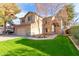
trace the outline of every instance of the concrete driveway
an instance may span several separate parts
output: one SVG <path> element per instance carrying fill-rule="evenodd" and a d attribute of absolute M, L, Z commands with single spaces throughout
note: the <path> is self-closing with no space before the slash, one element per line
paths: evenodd
<path fill-rule="evenodd" d="M 11 40 L 15 38 L 19 38 L 19 37 L 11 35 L 0 35 L 0 41 L 2 41 Z"/>

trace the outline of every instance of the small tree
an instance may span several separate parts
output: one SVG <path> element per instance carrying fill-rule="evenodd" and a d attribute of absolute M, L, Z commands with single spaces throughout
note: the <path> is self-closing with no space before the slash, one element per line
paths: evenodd
<path fill-rule="evenodd" d="M 16 14 L 20 12 L 20 10 L 15 3 L 0 3 L 0 18 L 2 18 L 4 22 L 4 33 L 6 30 L 6 25 L 7 21 L 12 19 L 15 18 L 16 18 L 15 15 Z"/>
<path fill-rule="evenodd" d="M 68 17 L 66 22 L 65 20 L 64 22 L 64 26 L 66 26 L 70 27 L 68 28 L 66 28 L 65 33 L 66 31 L 66 34 L 69 29 L 69 33 L 70 35 L 70 29 L 69 28 L 72 26 L 68 26 L 71 24 L 70 22 L 74 17 L 75 16 L 74 9 L 74 5 L 72 4 L 68 4 L 67 6 L 66 4 L 66 9 Z"/>

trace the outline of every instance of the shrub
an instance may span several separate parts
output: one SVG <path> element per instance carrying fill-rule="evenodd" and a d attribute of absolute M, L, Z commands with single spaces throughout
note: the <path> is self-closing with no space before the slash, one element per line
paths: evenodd
<path fill-rule="evenodd" d="M 71 35 L 78 39 L 79 39 L 79 26 L 73 26 L 71 29 Z"/>

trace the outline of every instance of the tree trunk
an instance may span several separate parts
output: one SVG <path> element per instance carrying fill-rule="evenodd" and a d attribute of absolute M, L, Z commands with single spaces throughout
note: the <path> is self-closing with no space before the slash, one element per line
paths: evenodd
<path fill-rule="evenodd" d="M 6 32 L 6 21 L 4 21 L 4 35 Z"/>

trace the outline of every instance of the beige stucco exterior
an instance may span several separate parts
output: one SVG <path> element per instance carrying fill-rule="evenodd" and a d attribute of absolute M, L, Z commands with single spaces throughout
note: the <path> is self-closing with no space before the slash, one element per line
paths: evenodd
<path fill-rule="evenodd" d="M 21 25 L 17 26 L 19 25 L 15 26 L 15 34 L 18 35 L 27 35 L 31 36 L 35 35 L 42 34 L 42 17 L 37 16 L 39 15 L 31 14 L 31 13 L 27 15 L 23 20 L 25 19 L 25 22 L 21 23 Z M 33 16 L 32 20 L 29 22 L 28 19 L 29 16 Z M 23 24 L 25 25 L 22 25 Z"/>
<path fill-rule="evenodd" d="M 35 22 L 31 24 L 31 35 L 35 35 L 42 34 L 42 18 L 37 16 L 36 14 L 35 17 Z"/>

